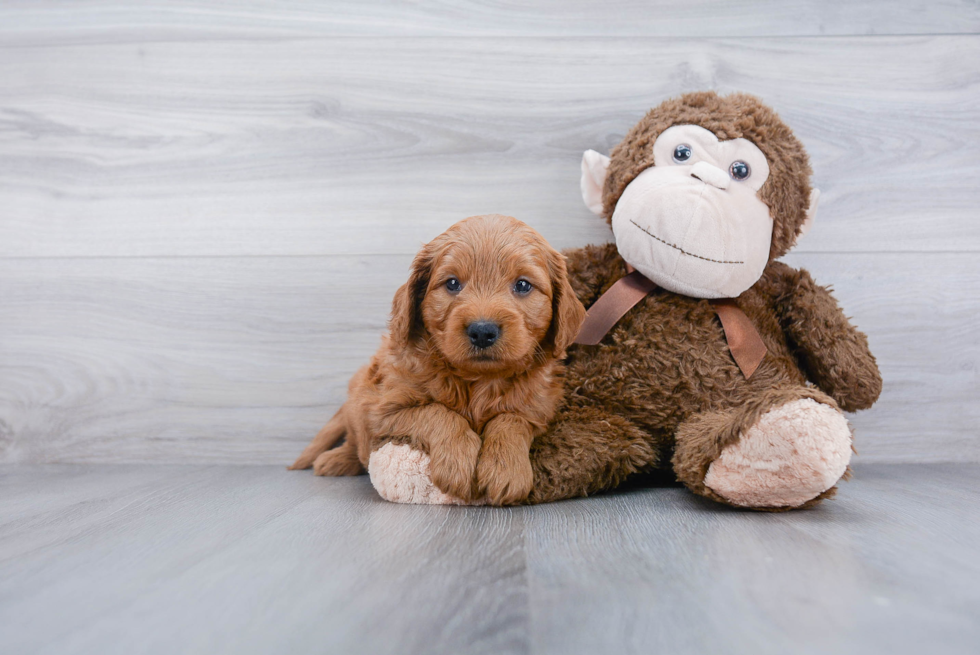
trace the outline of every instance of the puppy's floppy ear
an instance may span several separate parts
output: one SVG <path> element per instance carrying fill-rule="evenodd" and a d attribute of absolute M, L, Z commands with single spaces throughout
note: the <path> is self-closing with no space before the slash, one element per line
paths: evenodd
<path fill-rule="evenodd" d="M 554 356 L 558 358 L 564 357 L 565 351 L 574 341 L 585 318 L 586 310 L 575 294 L 568 279 L 565 257 L 560 253 L 549 247 L 548 264 L 552 287 L 552 317 L 550 327 L 544 341 L 544 346 L 551 349 Z"/>
<path fill-rule="evenodd" d="M 431 244 L 427 244 L 415 257 L 412 264 L 409 280 L 398 289 L 393 300 L 389 328 L 390 337 L 399 345 L 405 346 L 420 339 L 425 331 L 421 308 L 431 276 L 431 270 L 434 258 L 432 252 Z"/>

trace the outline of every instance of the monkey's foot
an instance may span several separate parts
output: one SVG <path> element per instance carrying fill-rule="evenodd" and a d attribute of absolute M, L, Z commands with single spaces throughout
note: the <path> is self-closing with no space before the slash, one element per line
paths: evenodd
<path fill-rule="evenodd" d="M 481 505 L 482 501 L 468 503 L 445 493 L 432 483 L 429 473 L 429 455 L 403 444 L 387 443 L 370 455 L 368 470 L 372 484 L 382 498 L 391 502 L 415 504 Z"/>
<path fill-rule="evenodd" d="M 851 455 L 851 433 L 845 417 L 834 408 L 810 399 L 799 399 L 768 411 L 734 443 L 724 448 L 721 454 L 709 467 L 704 480 L 704 485 L 734 505 L 759 508 L 786 508 L 799 507 L 833 487 L 846 471 Z"/>

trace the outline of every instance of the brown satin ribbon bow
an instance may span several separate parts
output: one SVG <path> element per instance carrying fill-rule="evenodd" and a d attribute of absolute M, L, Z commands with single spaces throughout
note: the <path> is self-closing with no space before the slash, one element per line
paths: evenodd
<path fill-rule="evenodd" d="M 574 343 L 585 345 L 597 345 L 617 322 L 633 307 L 658 286 L 637 271 L 631 270 L 629 274 L 617 281 L 588 309 L 586 318 Z M 732 299 L 715 299 L 709 301 L 720 320 L 732 355 L 747 380 L 754 373 L 765 356 L 767 349 L 752 322 Z"/>

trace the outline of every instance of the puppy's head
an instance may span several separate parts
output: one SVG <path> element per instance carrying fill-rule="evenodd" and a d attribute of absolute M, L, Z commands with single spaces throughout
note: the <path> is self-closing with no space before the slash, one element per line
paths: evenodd
<path fill-rule="evenodd" d="M 561 357 L 576 336 L 586 312 L 569 285 L 564 258 L 530 227 L 511 217 L 490 215 L 473 217 L 463 220 L 423 247 L 414 260 L 409 281 L 399 289 L 394 301 L 390 326 L 391 338 L 398 344 L 406 346 L 426 344 L 435 348 L 454 368 L 477 373 L 498 373 L 515 372 L 542 358 Z"/>

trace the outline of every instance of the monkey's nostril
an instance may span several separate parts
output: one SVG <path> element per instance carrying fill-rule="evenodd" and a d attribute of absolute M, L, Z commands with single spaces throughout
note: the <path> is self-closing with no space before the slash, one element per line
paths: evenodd
<path fill-rule="evenodd" d="M 705 161 L 699 161 L 691 169 L 691 175 L 696 178 L 710 185 L 723 190 L 728 188 L 730 180 L 729 175 L 717 167 Z"/>
<path fill-rule="evenodd" d="M 482 349 L 486 348 L 494 344 L 499 337 L 500 331 L 500 327 L 496 323 L 489 321 L 482 320 L 476 321 L 468 325 L 466 331 L 471 343 L 476 347 Z"/>

